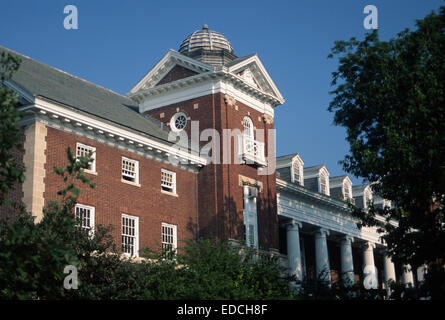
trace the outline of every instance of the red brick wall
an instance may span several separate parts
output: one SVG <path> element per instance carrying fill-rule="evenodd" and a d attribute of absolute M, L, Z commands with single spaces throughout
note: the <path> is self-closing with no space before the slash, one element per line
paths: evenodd
<path fill-rule="evenodd" d="M 197 74 L 197 73 L 193 71 L 178 65 L 177 65 L 171 69 L 156 85 L 160 85 L 171 82 L 177 80 L 192 76 Z"/>
<path fill-rule="evenodd" d="M 87 174 L 96 184 L 96 188 L 92 189 L 84 184 L 80 186 L 81 191 L 78 203 L 95 206 L 95 223 L 106 226 L 111 225 L 115 227 L 113 234 L 116 244 L 120 249 L 121 241 L 121 213 L 139 216 L 139 249 L 148 246 L 153 248 L 159 246 L 161 242 L 161 223 L 164 222 L 177 225 L 178 246 L 182 246 L 180 240 L 190 240 L 196 238 L 197 222 L 197 174 L 154 160 L 149 159 L 88 139 L 48 127 L 47 144 L 47 156 L 45 184 L 45 204 L 58 197 L 56 193 L 62 186 L 62 179 L 51 172 L 55 166 L 62 167 L 67 164 L 66 149 L 69 145 L 74 152 L 77 142 L 96 147 L 96 175 Z M 121 182 L 121 156 L 124 156 L 139 161 L 139 181 L 141 188 Z M 161 167 L 176 172 L 177 190 L 178 197 L 161 193 Z"/>
<path fill-rule="evenodd" d="M 264 192 L 259 194 L 257 213 L 258 217 L 259 241 L 260 246 L 264 248 L 278 248 L 278 222 L 276 202 L 275 174 L 263 176 L 257 175 L 257 169 L 249 165 L 223 164 L 205 166 L 199 173 L 199 217 L 200 235 L 207 236 L 217 235 L 223 239 L 243 239 L 243 191 L 238 179 L 239 174 L 263 182 Z M 215 94 L 196 98 L 149 111 L 149 115 L 167 124 L 175 113 L 179 111 L 186 113 L 190 120 L 198 120 L 200 131 L 209 128 L 215 128 L 219 131 L 222 145 L 222 129 L 229 128 L 242 130 L 242 120 L 249 112 L 255 128 L 268 130 L 273 128 L 273 124 L 266 124 L 262 119 L 263 114 L 237 101 L 238 111 L 235 107 L 225 105 L 224 94 Z M 191 139 L 189 121 L 185 130 Z M 232 162 L 233 164 L 234 145 L 232 140 Z M 221 160 L 225 157 L 221 151 Z M 201 141 L 201 146 L 207 143 Z M 199 108 L 194 108 L 197 103 Z"/>

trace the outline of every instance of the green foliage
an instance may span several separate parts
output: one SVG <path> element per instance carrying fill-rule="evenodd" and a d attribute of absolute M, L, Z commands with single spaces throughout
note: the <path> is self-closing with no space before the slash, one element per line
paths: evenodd
<path fill-rule="evenodd" d="M 80 171 L 88 165 L 88 157 L 81 158 L 77 162 L 68 150 L 70 162 L 66 170 L 55 169 L 56 173 L 63 176 L 69 183 L 61 192 L 64 196 L 62 202 L 52 202 L 44 208 L 44 215 L 42 221 L 36 225 L 33 217 L 22 208 L 16 220 L 12 221 L 2 221 L 0 227 L 0 298 L 7 299 L 55 299 L 64 298 L 67 293 L 63 286 L 63 281 L 66 276 L 63 272 L 65 266 L 70 265 L 79 266 L 85 252 L 78 247 L 89 241 L 88 235 L 76 226 L 77 222 L 73 214 L 73 208 L 79 192 L 73 180 L 80 180 L 92 185 L 90 181 L 84 179 Z"/>
<path fill-rule="evenodd" d="M 347 128 L 347 140 L 350 145 L 350 153 L 342 162 L 345 170 L 372 183 L 373 192 L 397 205 L 393 210 L 371 207 L 368 213 L 355 208 L 352 212 L 362 219 L 360 225 L 379 226 L 394 261 L 418 266 L 430 262 L 445 261 L 445 223 L 443 207 L 445 192 L 445 7 L 441 7 L 439 14 L 433 12 L 417 23 L 417 29 L 413 31 L 405 30 L 389 41 L 380 41 L 376 30 L 366 36 L 363 42 L 353 38 L 349 41 L 337 41 L 329 57 L 339 56 L 339 68 L 333 75 L 334 97 L 328 109 L 335 114 L 333 123 Z M 376 215 L 384 216 L 387 221 L 382 224 L 375 219 Z M 398 226 L 393 226 L 392 221 L 398 221 Z"/>
<path fill-rule="evenodd" d="M 178 254 L 172 259 L 161 264 L 162 268 L 153 269 L 163 275 L 168 272 L 172 281 L 169 287 L 153 285 L 145 293 L 145 298 L 166 299 L 276 299 L 291 298 L 288 282 L 281 277 L 282 272 L 274 259 L 265 254 L 258 254 L 246 247 L 233 247 L 229 243 L 216 240 L 201 239 L 195 242 L 187 242 L 182 254 Z M 160 277 L 150 277 L 149 282 L 158 282 Z"/>
<path fill-rule="evenodd" d="M 58 201 L 54 201 L 45 207 L 42 221 L 36 225 L 30 214 L 23 211 L 15 221 L 3 222 L 0 229 L 0 298 L 5 299 L 275 299 L 292 297 L 288 284 L 282 277 L 275 260 L 263 254 L 257 254 L 245 247 L 234 248 L 227 243 L 205 240 L 190 242 L 179 252 L 161 252 L 146 249 L 146 258 L 139 261 L 121 255 L 114 244 L 109 228 L 97 226 L 93 237 L 87 232 L 79 228 L 73 212 L 79 194 L 78 183 L 85 183 L 92 187 L 95 185 L 85 176 L 83 169 L 87 168 L 91 155 L 76 159 L 68 147 L 67 154 L 69 164 L 64 168 L 54 168 L 53 172 L 62 177 L 64 181 L 64 188 L 57 193 L 62 197 Z M 66 276 L 63 272 L 66 265 L 72 265 L 78 268 L 78 289 L 64 289 L 63 282 Z"/>
<path fill-rule="evenodd" d="M 6 194 L 12 188 L 15 183 L 24 181 L 24 169 L 14 158 L 14 151 L 23 150 L 20 141 L 21 130 L 18 124 L 22 114 L 16 108 L 18 101 L 18 95 L 7 87 L 3 85 L 4 81 L 8 80 L 19 67 L 20 62 L 20 58 L 15 56 L 9 55 L 4 52 L 0 54 L 0 206 L 7 201 Z"/>

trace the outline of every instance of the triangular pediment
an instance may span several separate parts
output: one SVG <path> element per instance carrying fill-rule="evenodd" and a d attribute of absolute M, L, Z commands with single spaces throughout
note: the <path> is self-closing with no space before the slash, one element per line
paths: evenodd
<path fill-rule="evenodd" d="M 228 65 L 228 71 L 233 74 L 234 74 L 251 86 L 275 97 L 283 103 L 284 99 L 280 92 L 265 68 L 256 54 L 254 54 L 249 56 L 237 59 Z"/>
<path fill-rule="evenodd" d="M 213 70 L 212 66 L 206 64 L 186 56 L 172 49 L 170 49 L 164 56 L 141 80 L 131 89 L 130 94 L 133 94 L 139 91 L 149 89 L 159 85 L 174 81 L 195 75 Z"/>
<path fill-rule="evenodd" d="M 167 72 L 167 74 L 158 81 L 155 85 L 156 86 L 162 85 L 171 82 L 193 76 L 198 74 L 198 72 L 191 70 L 180 65 L 174 65 L 174 66 L 171 70 Z"/>

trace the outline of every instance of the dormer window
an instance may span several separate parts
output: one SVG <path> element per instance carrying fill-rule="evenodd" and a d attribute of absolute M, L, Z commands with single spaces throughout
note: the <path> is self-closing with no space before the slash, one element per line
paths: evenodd
<path fill-rule="evenodd" d="M 390 210 L 391 208 L 391 201 L 389 200 L 384 199 L 382 203 L 382 206 L 383 208 L 388 207 Z"/>
<path fill-rule="evenodd" d="M 320 189 L 320 193 L 327 195 L 329 195 L 329 188 L 328 181 L 326 173 L 322 172 L 321 172 L 319 177 Z"/>
<path fill-rule="evenodd" d="M 351 199 L 352 197 L 352 189 L 350 184 L 346 181 L 344 181 L 342 185 L 342 190 L 344 199 Z"/>
<path fill-rule="evenodd" d="M 368 208 L 370 203 L 372 200 L 372 194 L 368 187 L 364 191 L 363 195 L 364 207 L 366 209 Z"/>
<path fill-rule="evenodd" d="M 297 184 L 302 185 L 303 176 L 302 167 L 299 161 L 295 160 L 292 165 L 292 182 Z"/>

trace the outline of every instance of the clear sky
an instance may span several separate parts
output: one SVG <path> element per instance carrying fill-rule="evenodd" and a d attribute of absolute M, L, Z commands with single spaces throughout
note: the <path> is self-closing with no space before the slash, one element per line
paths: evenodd
<path fill-rule="evenodd" d="M 333 96 L 329 95 L 332 72 L 336 70 L 337 60 L 326 59 L 335 40 L 346 40 L 353 36 L 362 39 L 367 30 L 363 27 L 364 7 L 370 3 L 378 8 L 378 25 L 382 39 L 389 39 L 405 28 L 413 29 L 415 19 L 421 19 L 427 14 L 445 4 L 443 0 L 324 0 L 273 0 L 176 1 L 96 0 L 7 1 L 1 0 L 0 21 L 0 44 L 45 63 L 125 95 L 147 71 L 171 48 L 177 50 L 182 40 L 189 34 L 207 24 L 209 28 L 225 35 L 231 43 L 238 57 L 256 52 L 286 100 L 284 104 L 275 109 L 275 126 L 277 130 L 277 155 L 281 155 L 298 152 L 307 166 L 325 163 L 332 176 L 345 174 L 338 163 L 350 149 L 345 139 L 345 129 L 332 125 L 333 115 L 326 110 Z M 79 17 L 78 30 L 67 30 L 63 27 L 64 7 L 70 4 L 77 6 Z M 360 179 L 352 178 L 355 184 L 360 183 Z"/>

